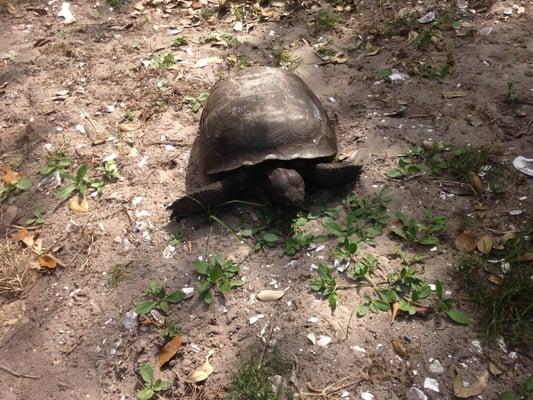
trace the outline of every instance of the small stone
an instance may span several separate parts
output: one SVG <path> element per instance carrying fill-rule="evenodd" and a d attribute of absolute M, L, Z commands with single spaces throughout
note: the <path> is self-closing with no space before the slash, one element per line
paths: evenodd
<path fill-rule="evenodd" d="M 444 368 L 442 364 L 439 359 L 434 359 L 430 358 L 429 361 L 429 370 L 431 373 L 439 375 L 444 373 Z"/>
<path fill-rule="evenodd" d="M 439 382 L 435 379 L 427 377 L 424 381 L 424 388 L 439 393 Z"/>

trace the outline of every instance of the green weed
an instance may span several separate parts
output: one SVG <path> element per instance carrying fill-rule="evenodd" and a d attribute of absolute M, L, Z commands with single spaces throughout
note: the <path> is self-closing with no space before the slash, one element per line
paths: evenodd
<path fill-rule="evenodd" d="M 25 225 L 30 226 L 43 225 L 45 222 L 42 209 L 38 208 L 39 209 L 34 210 L 32 216 L 25 221 Z"/>
<path fill-rule="evenodd" d="M 239 266 L 232 262 L 220 256 L 214 256 L 207 260 L 198 260 L 195 264 L 197 272 L 202 275 L 202 279 L 197 283 L 197 292 L 201 299 L 207 304 L 211 304 L 213 297 L 213 290 L 223 295 L 234 288 L 242 286 L 245 282 L 241 280 L 233 279 L 240 271 Z"/>
<path fill-rule="evenodd" d="M 177 59 L 173 53 L 167 53 L 163 56 L 157 54 L 153 55 L 149 63 L 149 68 L 154 69 L 174 69 L 177 63 Z"/>
<path fill-rule="evenodd" d="M 410 242 L 416 242 L 425 245 L 434 245 L 439 243 L 439 239 L 434 235 L 443 230 L 447 221 L 447 217 L 434 215 L 431 210 L 424 210 L 424 217 L 425 219 L 424 223 L 419 222 L 414 218 L 406 216 L 403 212 L 399 211 L 395 214 L 400 224 L 392 227 L 392 232 L 403 239 Z"/>
<path fill-rule="evenodd" d="M 293 71 L 299 67 L 302 62 L 302 58 L 298 57 L 292 56 L 288 50 L 282 47 L 275 46 L 273 49 L 273 56 L 277 66 L 283 67 L 288 69 L 289 71 Z"/>
<path fill-rule="evenodd" d="M 333 313 L 337 305 L 338 298 L 337 289 L 337 285 L 335 280 L 331 274 L 331 272 L 327 265 L 320 263 L 318 267 L 318 273 L 319 277 L 314 280 L 310 283 L 310 288 L 314 291 L 321 293 L 323 297 L 327 299 L 331 309 Z"/>
<path fill-rule="evenodd" d="M 152 366 L 147 363 L 143 363 L 145 364 L 141 364 L 139 372 L 142 379 L 142 384 L 144 388 L 136 393 L 136 400 L 149 400 L 156 396 L 159 398 L 158 392 L 159 393 L 169 390 L 173 385 L 173 380 L 162 380 L 160 379 L 154 380 L 154 374 Z"/>
<path fill-rule="evenodd" d="M 114 289 L 118 287 L 120 283 L 127 279 L 128 275 L 127 268 L 128 264 L 117 264 L 111 269 L 107 275 L 107 279 L 106 286 L 109 289 Z"/>
<path fill-rule="evenodd" d="M 151 282 L 148 287 L 144 292 L 144 295 L 152 299 L 150 300 L 144 301 L 137 305 L 135 309 L 135 312 L 140 315 L 144 315 L 150 313 L 153 309 L 158 310 L 165 314 L 168 314 L 169 305 L 181 302 L 185 298 L 185 294 L 181 291 L 175 291 L 169 294 L 167 294 L 165 289 L 156 282 Z"/>
<path fill-rule="evenodd" d="M 125 1 L 126 0 L 107 0 L 107 2 L 112 8 L 117 9 L 121 8 L 124 5 Z"/>
<path fill-rule="evenodd" d="M 31 187 L 32 183 L 29 179 L 25 177 L 21 177 L 21 178 L 12 183 L 0 183 L 0 204 L 4 202 L 9 201 L 11 198 L 16 196 L 27 190 Z"/>
<path fill-rule="evenodd" d="M 160 332 L 161 337 L 169 339 L 172 339 L 177 336 L 181 333 L 181 331 L 177 326 L 175 323 L 169 323 L 164 325 L 164 327 Z"/>
<path fill-rule="evenodd" d="M 435 67 L 434 65 L 425 63 L 419 67 L 419 73 L 421 77 L 431 80 L 439 81 L 443 79 L 448 78 L 452 76 L 452 66 L 447 63 L 439 67 Z"/>
<path fill-rule="evenodd" d="M 319 31 L 327 31 L 334 30 L 337 26 L 338 22 L 335 14 L 327 10 L 320 10 L 316 16 L 314 22 L 315 29 Z"/>
<path fill-rule="evenodd" d="M 240 43 L 238 39 L 233 34 L 229 33 L 216 33 L 200 38 L 200 43 L 210 43 L 222 46 L 228 48 L 232 48 L 237 47 Z"/>
<path fill-rule="evenodd" d="M 517 394 L 513 391 L 505 391 L 499 395 L 497 400 L 514 400 L 527 399 L 531 399 L 533 395 L 533 375 L 528 375 L 524 383 L 521 396 Z"/>
<path fill-rule="evenodd" d="M 386 34 L 390 36 L 401 36 L 406 35 L 415 28 L 417 24 L 417 20 L 416 15 L 412 14 L 408 14 L 410 15 L 405 15 L 397 18 L 388 24 L 386 31 Z"/>
<path fill-rule="evenodd" d="M 194 113 L 196 113 L 202 109 L 202 108 L 206 102 L 209 96 L 209 93 L 205 92 L 202 93 L 196 96 L 185 96 L 183 99 L 183 104 L 188 104 L 191 109 Z"/>
<path fill-rule="evenodd" d="M 184 35 L 177 35 L 172 42 L 171 46 L 174 47 L 179 47 L 183 46 L 188 45 L 188 42 Z"/>
<path fill-rule="evenodd" d="M 51 176 L 57 172 L 62 178 L 66 175 L 71 165 L 71 161 L 63 151 L 59 151 L 49 152 L 46 158 L 46 163 L 41 169 L 41 174 L 44 176 Z"/>

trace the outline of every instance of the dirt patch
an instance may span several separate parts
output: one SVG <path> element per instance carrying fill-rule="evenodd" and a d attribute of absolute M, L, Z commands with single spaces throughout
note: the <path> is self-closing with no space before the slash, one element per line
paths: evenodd
<path fill-rule="evenodd" d="M 165 340 L 153 324 L 128 330 L 122 324 L 128 312 L 141 302 L 150 281 L 157 281 L 169 291 L 197 285 L 196 260 L 212 253 L 240 261 L 243 286 L 215 299 L 209 307 L 196 296 L 170 306 L 167 322 L 173 322 L 184 335 L 184 347 L 166 369 L 154 373 L 176 383 L 165 398 L 223 398 L 243 357 L 275 349 L 287 359 L 301 394 L 347 385 L 330 395 L 337 399 L 345 389 L 351 399 L 369 391 L 376 399 L 419 398 L 413 385 L 432 399 L 453 398 L 454 366 L 458 364 L 469 367 L 465 379 L 473 383 L 492 361 L 501 366 L 502 374 L 491 374 L 484 398 L 496 398 L 505 388 L 520 391 L 527 373 L 532 372 L 531 348 L 485 344 L 475 318 L 477 311 L 462 301 L 462 288 L 452 274 L 457 254 L 454 243 L 457 233 L 471 229 L 500 238 L 505 232 L 531 231 L 531 180 L 524 177 L 503 182 L 503 193 L 495 193 L 490 171 L 475 171 L 489 190 L 478 199 L 469 187 L 473 184 L 449 176 L 423 173 L 392 179 L 388 174 L 411 146 L 421 146 L 425 139 L 460 146 L 498 145 L 497 161 L 510 168 L 515 156 L 532 157 L 532 2 L 337 2 L 338 10 L 328 2 L 276 3 L 258 9 L 240 3 L 232 12 L 219 16 L 213 3 L 179 1 L 128 3 L 113 12 L 106 3 L 78 2 L 70 5 L 77 22 L 66 26 L 58 16 L 60 4 L 17 3 L 13 9 L 0 7 L 0 163 L 9 165 L 34 183 L 26 190 L 17 190 L 0 205 L 5 212 L 8 201 L 16 205 L 22 217 L 13 224 L 20 224 L 41 208 L 44 220 L 31 234 L 43 239 L 43 248 L 59 258 L 64 266 L 40 273 L 35 285 L 17 301 L 0 299 L 0 386 L 4 399 L 132 399 L 140 388 L 139 366 L 146 362 L 156 366 L 156 357 Z M 248 64 L 280 65 L 293 69 L 313 90 L 325 106 L 339 139 L 339 155 L 358 157 L 365 167 L 362 176 L 354 186 L 311 195 L 307 211 L 322 213 L 320 219 L 310 219 L 310 232 L 329 235 L 322 222 L 330 209 L 337 209 L 336 218 L 343 223 L 347 211 L 342 202 L 350 192 L 371 198 L 385 186 L 390 187 L 389 223 L 373 244 L 361 240 L 355 261 L 370 253 L 378 258 L 383 275 L 400 271 L 403 263 L 395 248 L 427 256 L 416 268 L 429 283 L 438 277 L 459 308 L 473 318 L 468 327 L 455 324 L 443 315 L 408 317 L 402 314 L 392 324 L 390 312 L 370 313 L 361 319 L 355 314 L 372 289 L 366 286 L 339 290 L 338 305 L 334 313 L 321 295 L 308 286 L 317 277 L 317 264 L 334 263 L 330 255 L 338 240 L 331 236 L 288 257 L 280 243 L 253 252 L 243 241 L 255 246 L 256 240 L 244 235 L 238 238 L 218 223 L 206 224 L 200 217 L 171 224 L 166 206 L 198 182 L 185 182 L 201 111 L 201 94 L 208 91 L 217 80 Z M 69 162 L 61 174 L 62 189 L 70 185 L 63 172 L 75 175 L 81 165 L 89 166 L 89 212 L 77 213 L 57 197 L 58 189 L 36 186 L 43 179 L 42 168 L 49 163 L 51 153 L 64 152 Z M 449 218 L 436 246 L 406 243 L 392 233 L 396 210 L 421 219 L 424 209 Z M 238 204 L 216 215 L 235 232 L 258 228 L 284 236 L 293 222 L 293 215 L 266 222 L 264 212 Z M 209 350 L 216 350 L 210 360 L 215 372 L 195 391 L 186 380 L 204 362 Z M 287 293 L 278 302 L 257 302 L 255 293 L 263 289 L 284 289 Z M 328 336 L 333 341 L 326 347 L 312 344 L 307 335 Z M 351 285 L 346 273 L 331 272 L 339 285 Z M 337 63 L 323 57 L 332 49 L 344 55 Z M 433 10 L 436 19 L 424 24 L 416 20 Z M 407 354 L 398 355 L 391 342 L 399 339 Z M 114 163 L 118 167 L 118 175 L 108 171 Z M 320 9 L 329 12 L 316 22 Z M 437 383 L 439 392 L 426 388 Z"/>

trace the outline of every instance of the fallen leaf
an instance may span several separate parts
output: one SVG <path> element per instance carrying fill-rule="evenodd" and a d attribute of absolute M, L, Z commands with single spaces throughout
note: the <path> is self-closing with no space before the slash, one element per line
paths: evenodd
<path fill-rule="evenodd" d="M 462 398 L 466 398 L 479 395 L 484 392 L 488 385 L 489 371 L 485 370 L 477 382 L 467 387 L 464 386 L 461 371 L 459 368 L 455 367 L 456 375 L 454 381 L 454 393 L 456 397 Z"/>
<path fill-rule="evenodd" d="M 477 238 L 474 232 L 469 231 L 465 231 L 457 236 L 455 240 L 455 245 L 458 250 L 464 253 L 470 253 L 474 251 L 476 247 L 477 243 Z"/>
<path fill-rule="evenodd" d="M 466 97 L 468 94 L 467 92 L 459 90 L 454 90 L 452 91 L 446 91 L 442 92 L 442 97 L 445 98 L 449 99 L 454 98 Z"/>
<path fill-rule="evenodd" d="M 47 254 L 43 255 L 41 255 L 38 260 L 41 267 L 41 268 L 46 269 L 54 269 L 56 268 L 58 264 L 57 260 L 54 256 Z"/>
<path fill-rule="evenodd" d="M 396 302 L 392 304 L 391 308 L 392 310 L 391 318 L 391 322 L 392 324 L 395 320 L 399 310 L 399 303 L 397 300 Z"/>
<path fill-rule="evenodd" d="M 123 132 L 128 132 L 135 131 L 141 128 L 141 124 L 138 122 L 133 122 L 129 123 L 122 123 L 118 124 L 118 129 Z"/>
<path fill-rule="evenodd" d="M 205 381 L 212 373 L 214 369 L 209 362 L 209 358 L 214 354 L 214 350 L 210 350 L 203 365 L 197 369 L 190 375 L 189 380 L 189 381 L 193 383 L 197 383 Z"/>
<path fill-rule="evenodd" d="M 281 290 L 263 290 L 256 294 L 256 298 L 261 301 L 266 301 L 264 302 L 280 300 L 279 299 L 285 294 L 285 291 Z"/>
<path fill-rule="evenodd" d="M 504 243 L 514 238 L 515 237 L 515 233 L 511 231 L 507 232 L 505 232 L 502 237 L 502 240 Z"/>
<path fill-rule="evenodd" d="M 503 279 L 504 279 L 503 275 L 500 275 L 490 274 L 488 278 L 488 281 L 494 284 L 499 286 L 503 284 Z"/>
<path fill-rule="evenodd" d="M 11 226 L 13 222 L 17 219 L 19 212 L 17 206 L 13 205 L 9 205 L 6 210 L 3 216 L 2 221 L 3 226 L 7 228 Z"/>
<path fill-rule="evenodd" d="M 17 172 L 12 170 L 9 166 L 6 165 L 1 168 L 4 173 L 2 177 L 2 179 L 3 183 L 12 185 L 19 181 L 21 178 L 21 174 Z"/>
<path fill-rule="evenodd" d="M 81 213 L 84 213 L 88 211 L 89 207 L 88 201 L 86 196 L 84 194 L 80 199 L 80 195 L 79 195 L 72 197 L 69 203 L 69 208 L 73 211 Z"/>
<path fill-rule="evenodd" d="M 492 238 L 489 236 L 483 236 L 477 243 L 477 248 L 481 253 L 485 254 L 489 254 L 492 248 L 492 243 L 493 245 Z"/>
<path fill-rule="evenodd" d="M 498 375 L 502 374 L 504 371 L 500 366 L 495 363 L 491 361 L 489 363 L 489 369 L 490 373 L 497 376 Z"/>
<path fill-rule="evenodd" d="M 481 197 L 484 192 L 484 188 L 483 183 L 480 177 L 475 173 L 470 171 L 469 176 L 470 183 L 477 195 Z"/>
<path fill-rule="evenodd" d="M 182 340 L 181 336 L 176 336 L 171 340 L 164 345 L 159 355 L 159 369 L 170 360 L 177 352 L 182 346 Z"/>
<path fill-rule="evenodd" d="M 200 59 L 195 63 L 194 68 L 203 68 L 210 64 L 218 64 L 222 63 L 223 60 L 221 58 L 217 57 L 207 57 L 209 58 L 204 58 Z"/>
<path fill-rule="evenodd" d="M 402 342 L 398 339 L 396 339 L 391 341 L 392 346 L 395 353 L 402 357 L 406 357 L 407 355 L 407 351 L 405 347 Z"/>
<path fill-rule="evenodd" d="M 12 239 L 16 242 L 23 242 L 26 246 L 31 247 L 32 247 L 34 242 L 33 239 L 26 228 L 20 228 L 12 237 Z"/>
<path fill-rule="evenodd" d="M 343 64 L 347 62 L 348 60 L 347 54 L 340 52 L 336 54 L 331 58 L 332 63 L 333 62 L 339 64 Z"/>

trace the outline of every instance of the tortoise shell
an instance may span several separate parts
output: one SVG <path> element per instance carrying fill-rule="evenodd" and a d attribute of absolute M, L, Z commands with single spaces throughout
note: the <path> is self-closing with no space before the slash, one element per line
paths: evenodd
<path fill-rule="evenodd" d="M 322 159 L 332 159 L 337 151 L 336 137 L 331 127 L 324 109 L 319 100 L 306 84 L 294 74 L 280 68 L 264 67 L 250 67 L 229 78 L 222 80 L 215 85 L 207 101 L 201 116 L 200 127 L 200 154 L 202 155 L 204 171 L 208 174 L 216 174 L 237 169 L 243 166 L 252 166 L 267 160 Z"/>

